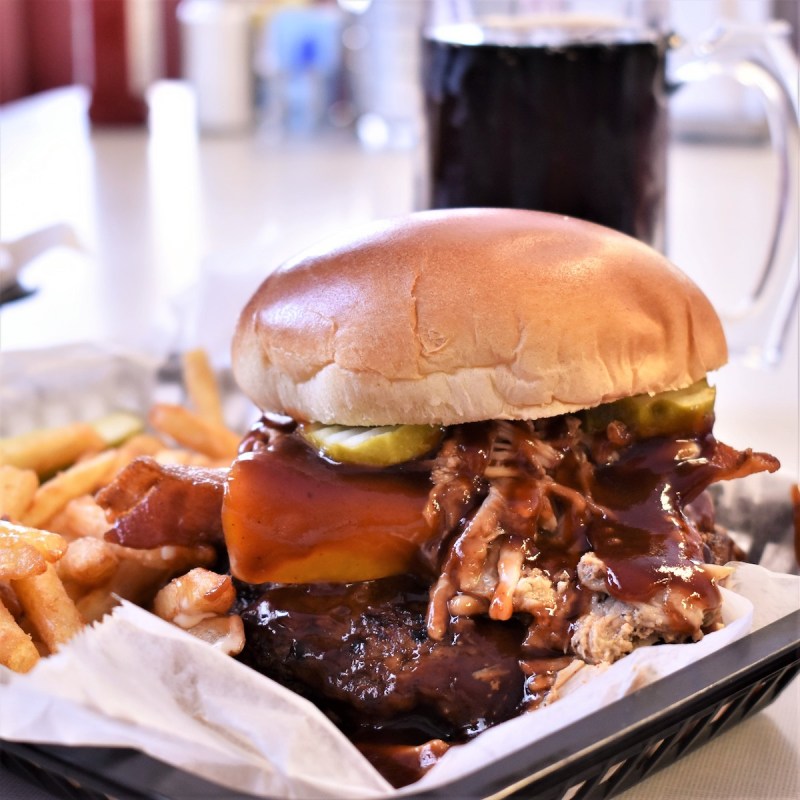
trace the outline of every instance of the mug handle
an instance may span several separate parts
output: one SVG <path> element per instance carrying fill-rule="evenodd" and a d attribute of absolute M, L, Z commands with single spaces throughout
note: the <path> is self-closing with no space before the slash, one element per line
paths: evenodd
<path fill-rule="evenodd" d="M 751 25 L 728 22 L 722 23 L 705 39 L 695 47 L 694 58 L 671 71 L 670 80 L 674 88 L 720 76 L 728 76 L 745 86 L 757 88 L 762 93 L 770 136 L 779 164 L 778 209 L 766 255 L 753 288 L 737 307 L 721 314 L 725 319 L 725 329 L 731 351 L 753 366 L 774 366 L 780 359 L 785 338 L 800 295 L 800 277 L 795 269 L 798 251 L 798 176 L 800 172 L 800 112 L 797 81 L 800 65 L 788 41 L 791 29 L 786 22 L 773 21 L 762 25 Z"/>

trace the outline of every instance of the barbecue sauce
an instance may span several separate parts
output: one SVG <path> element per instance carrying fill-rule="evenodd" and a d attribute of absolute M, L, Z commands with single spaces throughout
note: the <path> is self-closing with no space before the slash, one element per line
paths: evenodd
<path fill-rule="evenodd" d="M 515 432 L 514 450 L 524 454 L 532 436 L 546 436 L 558 454 L 558 462 L 544 478 L 590 503 L 571 505 L 551 492 L 558 519 L 557 530 L 538 529 L 535 497 L 542 494 L 543 475 L 520 462 L 518 476 L 501 484 L 507 508 L 499 523 L 508 534 L 525 540 L 526 559 L 552 576 L 566 571 L 574 577 L 581 555 L 592 549 L 608 568 L 607 593 L 626 602 L 647 602 L 663 592 L 678 590 L 710 610 L 719 606 L 719 593 L 708 575 L 694 567 L 706 560 L 702 538 L 682 510 L 710 484 L 740 469 L 745 455 L 754 462 L 744 473 L 775 468 L 759 454 L 741 454 L 718 443 L 709 432 L 682 439 L 654 437 L 610 447 L 600 434 L 592 441 L 580 434 L 557 433 L 558 420 L 536 433 L 521 424 Z M 285 433 L 241 456 L 230 472 L 223 509 L 223 525 L 234 576 L 245 582 L 315 583 L 361 581 L 405 573 L 426 573 L 442 565 L 431 564 L 432 553 L 444 551 L 446 543 L 470 524 L 461 490 L 451 499 L 445 486 L 438 496 L 423 465 L 378 469 L 333 463 L 321 457 L 295 435 Z M 486 493 L 487 481 L 464 477 L 482 489 L 471 490 L 477 507 Z M 482 437 L 466 437 L 461 449 L 487 450 Z M 438 515 L 424 514 L 432 496 L 441 510 Z M 475 459 L 475 470 L 483 470 L 486 458 Z M 447 514 L 447 503 L 458 507 Z"/>
<path fill-rule="evenodd" d="M 683 513 L 683 505 L 693 500 L 698 486 L 706 487 L 714 478 L 713 453 L 717 442 L 709 435 L 690 440 L 658 438 L 639 441 L 621 451 L 616 462 L 596 470 L 592 487 L 593 498 L 608 511 L 603 517 L 591 519 L 588 529 L 588 537 L 593 550 L 608 568 L 607 587 L 611 596 L 630 602 L 646 602 L 661 592 L 680 591 L 685 602 L 698 603 L 705 609 L 715 610 L 721 602 L 718 590 L 708 575 L 693 566 L 704 562 L 703 542 Z M 681 615 L 673 615 L 675 630 L 680 631 L 685 624 Z"/>

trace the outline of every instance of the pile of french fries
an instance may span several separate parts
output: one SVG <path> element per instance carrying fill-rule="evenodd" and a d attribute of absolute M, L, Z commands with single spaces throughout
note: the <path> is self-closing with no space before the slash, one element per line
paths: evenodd
<path fill-rule="evenodd" d="M 0 663 L 17 672 L 27 672 L 43 657 L 55 652 L 87 624 L 102 619 L 122 598 L 134 602 L 230 653 L 240 652 L 244 642 L 241 619 L 230 612 L 236 596 L 229 576 L 208 571 L 217 554 L 207 545 L 138 550 L 106 542 L 102 536 L 111 526 L 93 496 L 133 459 L 147 454 L 162 463 L 228 467 L 236 454 L 240 436 L 225 426 L 220 388 L 205 352 L 197 349 L 183 355 L 183 371 L 188 405 L 155 404 L 146 421 L 126 412 L 112 414 L 96 423 L 77 423 L 0 440 Z"/>

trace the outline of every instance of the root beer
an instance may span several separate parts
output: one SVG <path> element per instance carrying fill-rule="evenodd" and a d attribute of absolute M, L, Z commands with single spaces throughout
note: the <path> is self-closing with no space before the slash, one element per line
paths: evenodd
<path fill-rule="evenodd" d="M 666 41 L 654 35 L 644 38 L 607 30 L 598 41 L 587 37 L 563 40 L 540 35 L 526 43 L 517 36 L 512 44 L 496 42 L 486 35 L 479 43 L 470 43 L 459 28 L 431 32 L 424 42 L 423 75 L 428 142 L 427 205 L 436 209 L 469 206 L 526 208 L 554 212 L 604 224 L 660 248 L 663 232 L 667 119 L 667 88 L 664 76 Z"/>

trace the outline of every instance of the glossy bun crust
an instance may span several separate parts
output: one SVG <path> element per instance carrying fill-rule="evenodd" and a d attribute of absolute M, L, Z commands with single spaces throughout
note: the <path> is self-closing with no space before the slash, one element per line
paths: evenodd
<path fill-rule="evenodd" d="M 306 252 L 268 276 L 242 312 L 233 343 L 233 368 L 238 384 L 260 408 L 300 419 L 354 425 L 405 423 L 449 424 L 490 419 L 535 419 L 589 407 L 625 396 L 685 387 L 726 362 L 726 345 L 719 318 L 699 287 L 663 257 L 637 240 L 593 224 L 536 211 L 470 209 L 426 212 L 377 223 Z"/>

